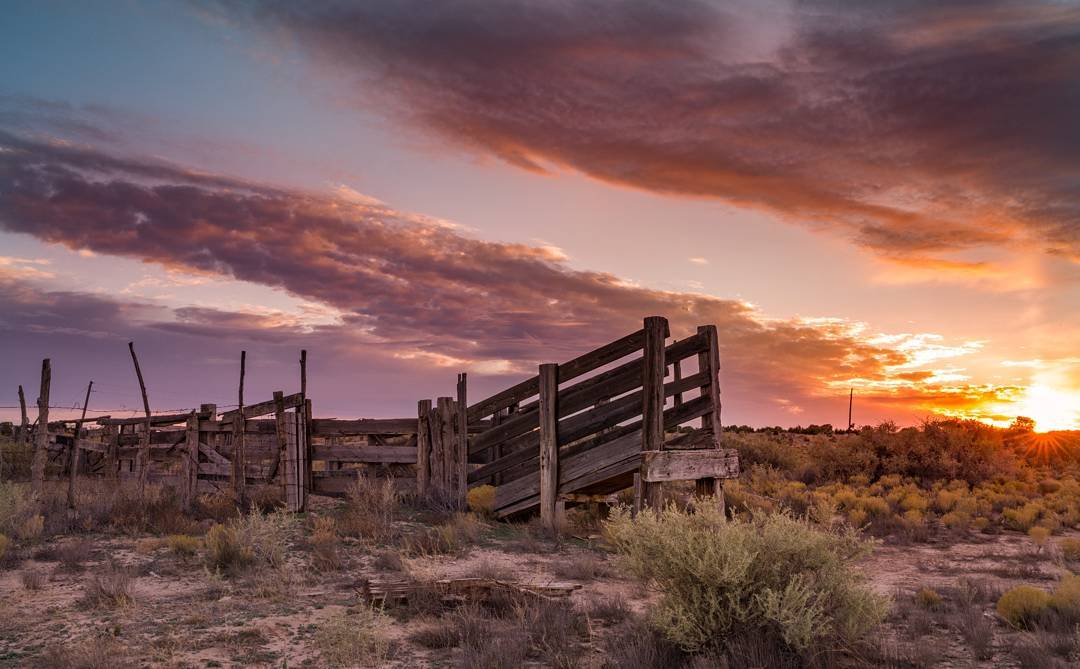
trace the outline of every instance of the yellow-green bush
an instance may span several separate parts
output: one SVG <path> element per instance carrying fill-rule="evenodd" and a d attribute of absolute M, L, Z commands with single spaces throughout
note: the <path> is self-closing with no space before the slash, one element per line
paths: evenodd
<path fill-rule="evenodd" d="M 0 562 L 2 562 L 5 556 L 10 545 L 10 539 L 4 534 L 0 533 Z"/>
<path fill-rule="evenodd" d="M 196 554 L 202 543 L 198 537 L 180 534 L 174 534 L 167 537 L 166 542 L 170 551 L 179 556 L 188 557 Z"/>
<path fill-rule="evenodd" d="M 1075 561 L 1080 561 L 1080 539 L 1076 538 L 1064 538 L 1059 543 L 1063 556 L 1066 560 Z"/>
<path fill-rule="evenodd" d="M 1030 527 L 1028 531 L 1028 535 L 1036 546 L 1040 552 L 1047 546 L 1051 535 L 1051 531 L 1048 528 L 1040 526 Z"/>
<path fill-rule="evenodd" d="M 1053 609 L 1066 616 L 1073 624 L 1080 624 L 1080 575 L 1070 575 L 1062 579 L 1055 587 L 1051 596 L 1049 604 Z"/>
<path fill-rule="evenodd" d="M 34 542 L 41 538 L 44 530 L 44 518 L 40 513 L 35 513 L 25 519 L 17 529 L 16 534 L 19 539 L 25 541 Z"/>
<path fill-rule="evenodd" d="M 1007 622 L 1014 627 L 1027 627 L 1041 615 L 1048 607 L 1051 601 L 1051 595 L 1045 591 L 1031 586 L 1022 585 L 1013 588 L 1003 594 L 999 599 L 996 606 L 997 613 Z"/>
<path fill-rule="evenodd" d="M 487 484 L 468 489 L 466 500 L 468 507 L 471 511 L 486 517 L 493 515 L 496 495 L 496 487 Z"/>
<path fill-rule="evenodd" d="M 632 518 L 627 508 L 616 509 L 603 527 L 607 539 L 631 573 L 658 586 L 663 596 L 653 612 L 652 623 L 670 640 L 688 651 L 723 641 L 733 634 L 757 629 L 800 653 L 812 654 L 826 647 L 845 645 L 860 638 L 883 619 L 888 603 L 868 587 L 865 578 L 854 565 L 872 547 L 854 531 L 845 529 L 827 531 L 786 514 L 758 515 L 751 519 L 728 521 L 714 507 L 706 506 L 690 514 L 672 507 L 659 512 L 645 511 Z"/>

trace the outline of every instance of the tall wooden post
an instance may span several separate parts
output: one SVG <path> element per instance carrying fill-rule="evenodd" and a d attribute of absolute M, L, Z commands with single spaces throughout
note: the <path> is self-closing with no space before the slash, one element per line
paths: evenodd
<path fill-rule="evenodd" d="M 455 495 L 464 503 L 467 498 L 468 482 L 468 431 L 467 402 L 467 373 L 460 373 L 457 380 L 456 393 L 456 415 L 457 437 L 455 443 Z"/>
<path fill-rule="evenodd" d="M 151 414 L 144 380 L 132 342 L 129 342 L 129 350 L 132 358 L 140 388 L 146 421 L 137 456 L 138 488 L 140 497 L 144 494 L 149 472 L 150 462 Z"/>
<path fill-rule="evenodd" d="M 668 329 L 667 320 L 662 317 L 652 316 L 644 319 L 645 342 L 643 352 L 642 384 L 643 402 L 642 450 L 657 451 L 664 449 L 664 427 L 663 416 L 665 400 L 664 379 L 666 374 L 665 345 Z M 647 505 L 658 510 L 662 505 L 662 489 L 659 483 L 650 484 L 645 482 L 643 491 Z"/>
<path fill-rule="evenodd" d="M 557 412 L 558 394 L 558 365 L 553 363 L 539 365 L 539 429 L 540 451 L 539 455 L 540 469 L 540 509 L 541 523 L 548 531 L 555 532 L 558 528 L 557 500 L 558 482 L 558 416 Z"/>
<path fill-rule="evenodd" d="M 438 397 L 437 401 L 438 421 L 441 434 L 438 443 L 440 451 L 437 455 L 440 461 L 441 478 L 439 485 L 455 505 L 464 504 L 464 499 L 459 499 L 454 481 L 456 466 L 454 454 L 456 450 L 455 437 L 456 411 L 453 397 Z"/>
<path fill-rule="evenodd" d="M 712 430 L 714 447 L 719 449 L 722 445 L 721 401 L 719 383 L 720 364 L 717 332 L 715 324 L 698 327 L 698 333 L 704 335 L 707 341 L 707 349 L 698 355 L 699 371 L 706 373 L 707 384 L 700 387 L 700 395 L 710 397 L 710 411 L 702 417 L 702 428 Z M 705 478 L 695 481 L 695 491 L 698 497 L 716 496 L 723 506 L 723 495 L 722 482 L 712 478 Z"/>
<path fill-rule="evenodd" d="M 21 415 L 19 444 L 23 445 L 29 442 L 29 423 L 27 414 L 25 396 L 21 383 L 18 387 L 18 393 Z"/>
<path fill-rule="evenodd" d="M 67 497 L 68 509 L 75 510 L 75 492 L 76 480 L 79 458 L 79 441 L 86 415 L 88 404 L 92 390 L 93 384 L 92 379 L 88 385 L 80 419 L 76 423 L 75 431 L 72 445 L 69 451 L 68 463 L 69 475 Z"/>
<path fill-rule="evenodd" d="M 43 493 L 48 444 L 48 426 L 49 398 L 51 382 L 51 359 L 43 359 L 38 400 L 38 426 L 35 433 L 35 446 L 32 458 L 32 490 L 40 496 Z"/>
<path fill-rule="evenodd" d="M 240 363 L 240 377 L 238 395 L 238 410 L 234 419 L 233 428 L 234 441 L 233 445 L 232 464 L 233 491 L 237 501 L 243 504 L 246 494 L 246 468 L 245 437 L 244 394 L 244 384 L 246 368 L 246 351 L 242 351 Z"/>
<path fill-rule="evenodd" d="M 431 470 L 431 435 L 429 418 L 432 403 L 430 399 L 418 400 L 417 411 L 418 418 L 417 429 L 417 462 L 416 466 L 417 476 L 417 495 L 422 498 L 428 493 Z"/>
<path fill-rule="evenodd" d="M 182 509 L 186 512 L 191 512 L 193 501 L 197 494 L 199 433 L 199 415 L 193 411 L 187 419 L 186 426 L 184 454 L 182 458 L 181 475 L 181 497 Z"/>
<path fill-rule="evenodd" d="M 285 415 L 284 395 L 282 391 L 274 391 L 273 398 L 275 405 L 275 429 L 277 441 L 277 447 L 273 455 L 271 465 L 266 479 L 268 484 L 272 484 L 273 479 L 277 476 L 280 468 L 280 464 L 287 445 Z M 284 477 L 281 478 L 283 492 L 285 487 Z"/>

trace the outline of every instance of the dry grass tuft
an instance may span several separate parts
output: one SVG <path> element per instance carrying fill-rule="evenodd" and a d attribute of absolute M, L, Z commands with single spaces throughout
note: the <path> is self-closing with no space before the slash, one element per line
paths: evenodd
<path fill-rule="evenodd" d="M 26 590 L 36 591 L 41 589 L 46 581 L 46 577 L 44 572 L 38 569 L 29 568 L 22 571 L 20 575 L 21 583 Z"/>
<path fill-rule="evenodd" d="M 601 596 L 590 598 L 585 607 L 585 613 L 589 619 L 600 621 L 607 624 L 619 624 L 631 617 L 631 609 L 625 598 L 620 595 Z"/>
<path fill-rule="evenodd" d="M 401 554 L 394 550 L 387 549 L 376 552 L 371 566 L 377 569 L 389 571 L 404 571 L 404 564 Z"/>
<path fill-rule="evenodd" d="M 57 555 L 59 562 L 59 569 L 66 572 L 77 572 L 83 569 L 83 563 L 89 559 L 93 546 L 89 540 L 77 538 L 66 542 L 57 549 Z"/>
<path fill-rule="evenodd" d="M 400 499 L 392 481 L 388 479 L 376 479 L 362 475 L 348 490 L 345 504 L 340 513 L 337 524 L 338 530 L 342 535 L 364 539 L 377 543 L 386 543 L 394 537 L 393 519 L 400 507 Z"/>
<path fill-rule="evenodd" d="M 124 669 L 137 666 L 130 658 L 126 650 L 113 638 L 95 636 L 73 642 L 48 646 L 34 666 L 39 669 Z"/>
<path fill-rule="evenodd" d="M 131 605 L 134 601 L 130 592 L 131 576 L 127 570 L 112 563 L 105 568 L 91 575 L 84 584 L 84 594 L 81 603 L 88 608 L 121 608 Z"/>
<path fill-rule="evenodd" d="M 389 618 L 375 608 L 361 607 L 355 610 L 331 618 L 316 631 L 314 642 L 323 663 L 328 666 L 343 667 L 363 666 L 370 667 L 381 666 L 392 658 L 396 648 L 388 636 Z"/>
<path fill-rule="evenodd" d="M 340 552 L 340 540 L 337 534 L 335 521 L 331 518 L 320 517 L 315 519 L 313 531 L 309 539 L 315 568 L 321 571 L 336 571 L 342 568 L 343 562 Z"/>
<path fill-rule="evenodd" d="M 194 556 L 202 546 L 203 542 L 199 537 L 183 534 L 173 534 L 166 537 L 166 542 L 170 551 L 177 556 L 184 558 L 188 558 Z"/>
<path fill-rule="evenodd" d="M 565 560 L 557 560 L 553 566 L 553 572 L 559 578 L 585 582 L 606 577 L 612 574 L 612 569 L 606 561 L 594 555 L 580 554 Z"/>

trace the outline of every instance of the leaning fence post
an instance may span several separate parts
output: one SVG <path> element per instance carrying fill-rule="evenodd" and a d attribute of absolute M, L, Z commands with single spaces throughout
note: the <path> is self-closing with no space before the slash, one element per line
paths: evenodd
<path fill-rule="evenodd" d="M 417 462 L 416 466 L 417 476 L 417 493 L 420 498 L 427 494 L 429 485 L 429 477 L 431 473 L 431 447 L 429 417 L 432 403 L 430 399 L 418 400 L 417 411 L 418 418 L 417 427 Z"/>
<path fill-rule="evenodd" d="M 239 404 L 233 425 L 233 432 L 234 438 L 232 460 L 232 467 L 233 489 L 237 501 L 243 504 L 246 491 L 245 435 L 244 396 L 244 383 L 246 367 L 246 351 L 242 351 L 240 363 L 240 377 L 238 395 Z"/>
<path fill-rule="evenodd" d="M 182 484 L 182 507 L 185 512 L 189 512 L 197 492 L 198 460 L 199 432 L 199 415 L 194 411 L 187 417 L 185 440 L 185 452 L 182 460 L 183 464 L 181 468 Z"/>
<path fill-rule="evenodd" d="M 668 331 L 668 324 L 666 318 L 655 316 L 644 318 L 645 342 L 643 352 L 642 383 L 643 402 L 642 451 L 659 451 L 664 449 L 664 426 L 663 417 L 665 400 L 664 379 L 666 374 L 665 343 Z M 661 484 L 644 482 L 644 496 L 648 506 L 659 509 L 662 504 L 662 491 Z"/>
<path fill-rule="evenodd" d="M 558 365 L 553 363 L 539 365 L 539 392 L 540 490 L 540 512 L 542 525 L 552 533 L 558 529 L 557 499 L 558 479 L 558 438 L 557 433 Z"/>
<path fill-rule="evenodd" d="M 88 404 L 92 390 L 93 384 L 92 379 L 88 385 L 80 419 L 76 423 L 75 431 L 72 445 L 69 451 L 69 475 L 67 497 L 68 509 L 75 510 L 75 494 L 76 480 L 79 457 L 79 437 L 85 420 Z"/>

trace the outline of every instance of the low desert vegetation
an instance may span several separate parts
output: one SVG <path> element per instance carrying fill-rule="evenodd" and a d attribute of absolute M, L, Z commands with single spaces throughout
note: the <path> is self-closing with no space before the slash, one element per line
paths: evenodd
<path fill-rule="evenodd" d="M 616 510 L 605 526 L 606 536 L 628 571 L 657 587 L 663 597 L 650 614 L 651 623 L 669 640 L 684 651 L 726 650 L 734 638 L 751 630 L 759 633 L 772 644 L 805 657 L 852 646 L 884 619 L 889 602 L 871 591 L 864 576 L 855 568 L 856 561 L 870 552 L 872 545 L 849 528 L 827 530 L 783 513 L 729 521 L 714 506 L 704 505 L 699 511 L 689 513 L 671 507 L 659 512 L 646 511 L 633 518 L 626 509 Z"/>

